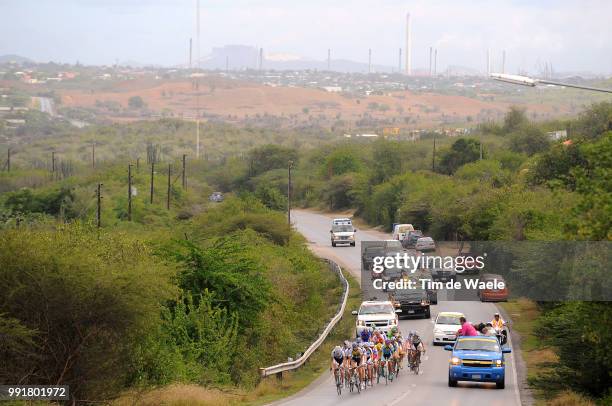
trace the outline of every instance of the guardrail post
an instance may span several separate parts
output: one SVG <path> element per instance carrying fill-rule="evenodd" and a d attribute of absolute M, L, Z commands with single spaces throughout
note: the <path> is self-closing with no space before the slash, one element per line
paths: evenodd
<path fill-rule="evenodd" d="M 283 372 L 281 371 L 275 374 L 278 382 L 282 382 L 283 376 Z"/>

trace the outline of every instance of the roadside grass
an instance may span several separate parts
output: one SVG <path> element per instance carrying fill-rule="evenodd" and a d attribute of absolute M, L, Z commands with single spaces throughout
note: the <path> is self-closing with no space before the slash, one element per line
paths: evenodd
<path fill-rule="evenodd" d="M 361 302 L 361 292 L 357 282 L 346 269 L 342 271 L 349 282 L 349 295 L 343 317 L 324 342 L 303 366 L 296 371 L 284 373 L 282 379 L 278 379 L 274 376 L 264 378 L 254 389 L 232 388 L 213 388 L 190 384 L 175 384 L 153 389 L 148 388 L 142 391 L 134 390 L 129 391 L 110 404 L 117 406 L 128 406 L 137 405 L 141 406 L 166 405 L 171 406 L 194 405 L 201 406 L 224 405 L 260 405 L 276 401 L 295 394 L 306 387 L 328 371 L 331 351 L 337 345 L 354 334 L 354 320 L 351 314 L 352 310 L 358 308 Z M 330 385 L 330 390 L 335 392 L 335 388 Z"/>
<path fill-rule="evenodd" d="M 557 358 L 554 349 L 543 344 L 535 334 L 535 330 L 539 327 L 538 319 L 541 313 L 536 303 L 523 297 L 500 304 L 512 317 L 512 329 L 521 336 L 521 352 L 527 368 L 527 378 L 530 383 L 536 376 L 549 372 Z M 571 391 L 565 391 L 557 394 L 553 394 L 545 388 L 530 384 L 536 401 L 536 405 L 565 406 L 592 406 L 596 404 L 588 398 Z"/>

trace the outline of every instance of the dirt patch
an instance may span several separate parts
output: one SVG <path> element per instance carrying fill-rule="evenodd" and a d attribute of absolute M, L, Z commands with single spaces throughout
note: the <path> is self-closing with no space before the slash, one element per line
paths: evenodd
<path fill-rule="evenodd" d="M 203 78 L 198 86 L 187 80 L 159 80 L 143 79 L 120 82 L 100 90 L 59 90 L 63 105 L 70 107 L 95 107 L 96 102 L 115 102 L 127 110 L 129 97 L 141 96 L 150 110 L 160 113 L 164 112 L 179 116 L 194 117 L 199 104 L 200 111 L 229 119 L 243 119 L 249 117 L 270 115 L 290 118 L 297 122 L 309 121 L 314 118 L 332 121 L 339 119 L 353 122 L 368 117 L 380 120 L 397 120 L 391 125 L 401 127 L 430 126 L 443 120 L 462 121 L 471 116 L 476 122 L 478 117 L 492 117 L 504 114 L 510 104 L 496 101 L 487 102 L 467 97 L 443 95 L 431 93 L 417 94 L 404 91 L 359 98 L 352 98 L 318 89 L 293 87 L 276 87 L 217 78 Z M 550 108 L 542 105 L 528 106 L 531 111 L 551 113 Z"/>

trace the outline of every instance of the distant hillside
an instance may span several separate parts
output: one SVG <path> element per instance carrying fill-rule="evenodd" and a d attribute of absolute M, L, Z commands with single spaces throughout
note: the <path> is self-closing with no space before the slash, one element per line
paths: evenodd
<path fill-rule="evenodd" d="M 242 45 L 225 45 L 227 46 L 213 48 L 211 54 L 201 60 L 200 67 L 207 69 L 219 69 L 223 70 L 227 67 L 230 69 L 257 69 L 259 65 L 259 51 L 254 47 Z M 327 70 L 327 60 L 319 60 L 309 59 L 294 55 L 280 55 L 276 54 L 268 55 L 264 52 L 263 69 L 286 70 Z M 367 63 L 336 59 L 332 59 L 330 65 L 331 70 L 342 72 L 357 72 L 364 73 L 368 71 L 368 65 Z M 393 67 L 376 64 L 372 64 L 372 70 L 375 72 L 389 72 L 393 71 Z"/>
<path fill-rule="evenodd" d="M 21 56 L 13 54 L 7 54 L 5 55 L 0 55 L 0 64 L 9 63 L 33 63 L 34 61 L 28 58 Z"/>

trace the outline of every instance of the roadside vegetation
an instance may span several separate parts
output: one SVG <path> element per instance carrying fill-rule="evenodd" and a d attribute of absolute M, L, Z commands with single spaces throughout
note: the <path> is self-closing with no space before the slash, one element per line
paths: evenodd
<path fill-rule="evenodd" d="M 175 384 L 196 384 L 225 391 L 250 391 L 259 384 L 258 368 L 294 358 L 307 348 L 336 310 L 343 289 L 335 274 L 309 252 L 301 236 L 288 229 L 285 216 L 267 208 L 251 195 L 236 197 L 228 195 L 223 203 L 216 204 L 206 201 L 211 188 L 192 174 L 185 192 L 179 182 L 171 186 L 170 209 L 166 210 L 165 176 L 156 177 L 154 203 L 150 204 L 147 184 L 148 174 L 135 171 L 133 182 L 139 193 L 132 197 L 132 221 L 127 220 L 127 168 L 122 165 L 106 165 L 34 188 L 18 189 L 0 196 L 1 215 L 0 248 L 0 326 L 0 381 L 34 384 L 69 384 L 74 398 L 98 401 L 112 399 L 126 389 L 142 393 L 153 387 Z M 103 182 L 102 228 L 95 227 L 95 182 Z"/>
<path fill-rule="evenodd" d="M 303 206 L 334 210 L 355 209 L 355 215 L 372 225 L 390 229 L 392 223 L 410 223 L 439 240 L 528 242 L 563 241 L 604 241 L 586 255 L 571 257 L 563 244 L 552 245 L 552 250 L 561 254 L 558 262 L 547 264 L 540 260 L 537 274 L 530 272 L 541 253 L 535 243 L 528 252 L 510 252 L 516 256 L 510 271 L 524 275 L 524 286 L 540 293 L 556 286 L 577 286 L 578 292 L 570 289 L 558 291 L 556 296 L 538 303 L 538 340 L 550 346 L 556 355 L 553 365 L 529 381 L 536 388 L 546 388 L 546 397 L 570 390 L 603 402 L 608 401 L 612 371 L 608 358 L 612 351 L 608 329 L 600 328 L 612 319 L 612 308 L 606 302 L 577 302 L 573 300 L 589 297 L 596 301 L 611 298 L 612 287 L 608 270 L 609 242 L 612 236 L 612 105 L 604 102 L 592 106 L 574 120 L 537 123 L 530 121 L 523 110 L 512 107 L 501 124 L 491 123 L 479 126 L 479 132 L 472 137 L 437 139 L 427 138 L 414 142 L 383 140 L 371 142 L 341 142 L 307 151 L 264 145 L 241 159 L 231 159 L 209 172 L 209 179 L 220 179 L 220 187 L 256 194 L 269 208 L 282 209 L 286 206 L 287 160 L 293 160 L 293 198 Z M 567 139 L 552 140 L 546 132 L 560 129 L 568 130 Z M 262 160 L 270 165 L 261 167 Z"/>
<path fill-rule="evenodd" d="M 175 120 L 94 126 L 83 130 L 47 126 L 44 116 L 37 117 L 15 147 L 11 171 L 0 174 L 0 290 L 7 293 L 0 298 L 0 364 L 11 366 L 0 371 L 0 381 L 39 384 L 68 382 L 77 399 L 106 400 L 125 390 L 136 397 L 154 387 L 182 388 L 193 383 L 207 386 L 239 403 L 275 398 L 282 390 L 295 391 L 320 371 L 319 360 L 284 384 L 259 383 L 257 368 L 293 358 L 305 349 L 332 315 L 342 292 L 335 275 L 308 252 L 303 239 L 286 226 L 288 166 L 292 161 L 292 204 L 334 210 L 353 210 L 362 221 L 388 229 L 393 222 L 409 222 L 437 239 L 476 241 L 566 241 L 611 240 L 612 103 L 600 103 L 573 120 L 533 123 L 522 109 L 510 109 L 503 123 L 482 124 L 472 137 L 437 137 L 426 133 L 420 141 L 358 140 L 331 141 L 326 134 L 298 134 L 214 124 L 203 126 L 203 160 L 188 159 L 187 188 L 181 187 L 181 155 L 194 150 L 194 125 Z M 555 354 L 547 367 L 530 366 L 530 382 L 546 400 L 559 395 L 568 399 L 610 401 L 612 339 L 608 328 L 612 312 L 608 303 L 571 301 L 570 294 L 554 301 L 534 303 L 531 311 L 536 319 L 533 348 L 543 345 Z M 611 290 L 607 268 L 585 261 L 579 263 L 590 284 L 605 298 Z M 95 228 L 97 183 L 102 183 L 101 229 Z M 127 163 L 132 163 L 133 189 L 131 218 L 128 210 Z M 550 264 L 538 274 L 551 282 L 565 275 Z M 222 204 L 210 203 L 206 197 L 215 189 L 227 193 Z M 547 131 L 569 129 L 567 140 L 551 140 Z M 153 203 L 150 199 L 151 163 L 155 163 Z M 96 145 L 96 168 L 91 168 L 92 143 Z M 171 186 L 167 196 L 168 164 Z"/>

